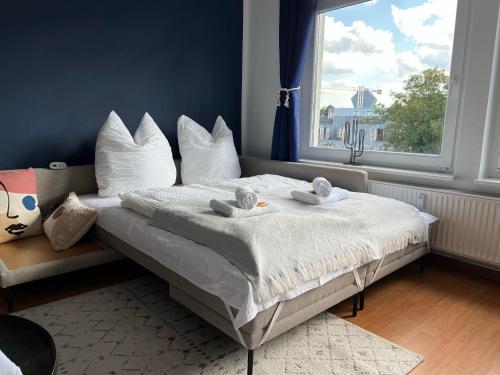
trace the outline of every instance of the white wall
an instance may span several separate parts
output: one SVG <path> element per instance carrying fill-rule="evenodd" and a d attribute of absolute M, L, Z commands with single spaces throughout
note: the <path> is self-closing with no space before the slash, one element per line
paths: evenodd
<path fill-rule="evenodd" d="M 454 170 L 455 178 L 453 182 L 402 176 L 390 176 L 383 174 L 371 173 L 369 178 L 397 181 L 470 191 L 500 194 L 500 184 L 480 184 L 475 181 L 479 176 L 484 131 L 491 75 L 498 12 L 500 0 L 472 0 L 471 25 L 465 63 L 467 79 L 464 83 L 464 92 L 461 117 L 457 132 L 454 159 Z M 279 0 L 245 0 L 244 56 L 247 56 L 243 69 L 243 86 L 244 110 L 242 116 L 244 154 L 266 158 L 270 157 L 276 98 L 279 88 L 279 61 L 278 48 Z M 500 95 L 496 100 L 500 103 Z M 497 116 L 496 125 L 500 121 Z"/>

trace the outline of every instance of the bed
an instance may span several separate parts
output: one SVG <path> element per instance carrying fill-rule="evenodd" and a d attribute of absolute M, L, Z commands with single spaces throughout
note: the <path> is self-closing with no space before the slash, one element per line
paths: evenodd
<path fill-rule="evenodd" d="M 383 258 L 364 264 L 354 264 L 304 284 L 272 299 L 257 303 L 253 300 L 251 286 L 238 269 L 216 252 L 186 238 L 148 225 L 148 218 L 122 207 L 118 198 L 96 198 L 96 187 L 93 166 L 79 166 L 60 171 L 37 170 L 40 205 L 44 208 L 60 195 L 71 190 L 83 196 L 82 202 L 100 209 L 99 219 L 91 233 L 97 240 L 135 261 L 168 282 L 170 297 L 182 304 L 248 349 L 248 374 L 253 372 L 253 350 L 266 342 L 348 298 L 353 298 L 353 315 L 364 306 L 364 291 L 366 287 L 403 266 L 425 255 L 429 250 L 427 242 L 412 244 Z M 318 175 L 334 181 L 336 185 L 355 192 L 367 192 L 367 174 L 362 171 L 298 163 L 281 162 L 245 157 L 240 158 L 243 177 L 272 174 L 310 181 Z"/>

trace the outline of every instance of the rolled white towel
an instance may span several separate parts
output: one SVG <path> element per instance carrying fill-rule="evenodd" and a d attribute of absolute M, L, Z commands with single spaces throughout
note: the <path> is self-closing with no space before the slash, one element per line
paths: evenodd
<path fill-rule="evenodd" d="M 5 375 L 22 375 L 22 372 L 20 368 L 15 364 L 0 350 L 0 374 Z"/>
<path fill-rule="evenodd" d="M 248 210 L 255 208 L 258 202 L 258 197 L 256 193 L 249 187 L 244 186 L 236 188 L 235 195 L 237 204 L 240 208 Z"/>
<path fill-rule="evenodd" d="M 281 211 L 281 207 L 268 203 L 267 205 L 260 207 L 255 207 L 255 209 L 249 210 L 243 209 L 239 207 L 236 201 L 230 200 L 218 200 L 214 199 L 210 201 L 210 207 L 217 213 L 223 216 L 233 218 L 245 218 L 257 216 Z"/>
<path fill-rule="evenodd" d="M 333 188 L 331 184 L 326 178 L 322 177 L 317 177 L 312 181 L 313 189 L 318 196 L 328 197 L 331 193 Z"/>
<path fill-rule="evenodd" d="M 310 204 L 319 205 L 319 204 L 332 203 L 348 198 L 350 194 L 347 190 L 335 187 L 333 188 L 331 193 L 328 197 L 324 197 L 319 195 L 314 192 L 306 191 L 292 191 L 291 194 L 292 198 L 295 200 Z"/>

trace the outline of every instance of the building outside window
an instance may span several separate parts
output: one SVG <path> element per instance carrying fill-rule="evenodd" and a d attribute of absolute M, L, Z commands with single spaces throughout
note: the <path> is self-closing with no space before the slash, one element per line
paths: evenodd
<path fill-rule="evenodd" d="M 383 116 L 376 112 L 375 107 L 377 99 L 371 92 L 363 87 L 359 87 L 351 99 L 353 108 L 349 108 L 341 107 L 336 109 L 333 105 L 329 105 L 321 110 L 323 114 L 320 113 L 318 145 L 322 147 L 340 148 L 344 148 L 344 133 L 345 124 L 351 122 L 355 116 L 358 118 L 358 124 L 360 129 L 364 129 L 367 135 L 365 138 L 365 150 L 385 150 L 387 146 L 383 139 L 383 133 L 387 123 Z"/>

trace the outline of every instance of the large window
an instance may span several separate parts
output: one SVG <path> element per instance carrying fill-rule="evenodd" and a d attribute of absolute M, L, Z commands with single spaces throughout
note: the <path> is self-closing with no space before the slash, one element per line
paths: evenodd
<path fill-rule="evenodd" d="M 348 0 L 320 0 L 315 32 L 316 38 L 304 75 L 303 83 L 305 96 L 303 112 L 302 153 L 303 158 L 318 158 L 336 161 L 346 160 L 346 126 L 356 120 L 360 129 L 364 131 L 364 154 L 360 161 L 369 164 L 447 171 L 452 164 L 454 138 L 460 94 L 460 74 L 464 51 L 466 22 L 458 23 L 457 16 L 466 21 L 467 9 L 466 0 L 373 0 L 364 2 Z"/>

